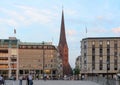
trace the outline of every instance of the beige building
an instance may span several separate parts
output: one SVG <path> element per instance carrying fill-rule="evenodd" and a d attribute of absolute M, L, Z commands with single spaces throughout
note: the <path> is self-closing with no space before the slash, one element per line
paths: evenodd
<path fill-rule="evenodd" d="M 0 74 L 2 74 L 6 80 L 6 78 L 10 78 L 12 76 L 16 76 L 17 79 L 18 77 L 18 44 L 17 44 L 19 40 L 18 40 L 14 37 L 11 38 L 11 37 L 8 39 L 0 39 Z"/>
<path fill-rule="evenodd" d="M 20 75 L 23 75 L 24 79 L 30 72 L 33 75 L 34 79 L 39 78 L 43 78 L 44 75 L 47 75 L 47 77 L 52 78 L 57 78 L 63 74 L 62 70 L 61 59 L 60 59 L 58 51 L 56 47 L 50 42 L 37 43 L 27 42 L 21 42 L 14 37 L 12 37 L 8 39 L 0 39 L 0 75 L 3 75 L 5 79 L 12 78 L 13 78 L 13 75 L 17 80 Z"/>
<path fill-rule="evenodd" d="M 113 75 L 115 75 L 118 71 L 120 68 L 120 37 L 98 37 L 94 38 L 86 38 L 82 39 L 81 44 L 81 55 L 82 59 L 81 68 L 81 74 L 83 75 L 96 76 L 94 75 L 106 76 L 108 75 L 109 77 L 113 77 Z"/>
<path fill-rule="evenodd" d="M 44 43 L 31 43 L 25 42 L 27 43 L 20 42 L 19 45 L 19 74 L 24 76 L 24 78 L 27 74 L 32 73 L 35 79 L 36 78 L 43 78 L 43 75 L 47 75 L 47 77 L 52 78 L 58 77 L 58 65 L 59 65 L 57 60 L 59 57 L 58 52 L 55 46 L 50 43 L 42 42 Z"/>
<path fill-rule="evenodd" d="M 75 64 L 75 68 L 76 68 L 80 69 L 81 65 L 80 62 L 81 64 L 80 60 L 81 62 L 81 56 L 78 56 L 76 59 Z"/>

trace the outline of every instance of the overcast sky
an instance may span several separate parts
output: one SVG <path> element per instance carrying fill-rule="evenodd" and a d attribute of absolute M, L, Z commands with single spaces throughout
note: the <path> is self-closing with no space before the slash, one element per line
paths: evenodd
<path fill-rule="evenodd" d="M 63 7 L 65 22 L 66 36 L 69 49 L 69 61 L 72 67 L 76 66 L 75 65 L 75 61 L 76 57 L 80 55 L 80 42 L 83 38 L 90 37 L 119 37 L 120 35 L 120 0 L 1 0 L 0 3 L 0 38 L 4 39 L 8 39 L 8 37 L 13 36 L 14 28 L 16 29 L 16 37 L 22 41 L 25 42 L 43 42 L 41 41 L 49 42 L 53 42 L 53 44 L 57 46 L 59 41 L 60 30 L 61 20 L 62 9 Z M 86 27 L 87 29 L 87 35 L 86 32 Z"/>

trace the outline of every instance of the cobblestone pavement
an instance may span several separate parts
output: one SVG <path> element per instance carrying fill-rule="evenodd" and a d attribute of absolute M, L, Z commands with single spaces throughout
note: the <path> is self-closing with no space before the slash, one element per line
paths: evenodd
<path fill-rule="evenodd" d="M 94 82 L 88 81 L 84 81 L 78 80 L 79 81 L 70 80 L 72 81 L 68 80 L 45 80 L 47 81 L 41 80 L 34 80 L 33 83 L 33 85 L 100 85 Z M 19 85 L 19 81 L 17 80 L 18 81 L 9 80 L 4 81 L 7 83 L 4 85 Z M 22 85 L 26 85 L 26 81 L 24 80 Z"/>

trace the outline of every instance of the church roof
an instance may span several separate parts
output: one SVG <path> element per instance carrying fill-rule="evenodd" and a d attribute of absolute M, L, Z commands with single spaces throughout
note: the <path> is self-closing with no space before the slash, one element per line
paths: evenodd
<path fill-rule="evenodd" d="M 61 26 L 60 36 L 59 45 L 65 46 L 64 45 L 68 46 L 67 45 L 66 39 L 65 26 L 64 17 L 64 13 L 62 9 L 62 13 Z"/>

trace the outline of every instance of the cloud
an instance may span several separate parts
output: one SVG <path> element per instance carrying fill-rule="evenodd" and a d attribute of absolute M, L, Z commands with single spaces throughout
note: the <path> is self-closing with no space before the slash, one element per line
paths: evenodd
<path fill-rule="evenodd" d="M 118 28 L 113 28 L 112 31 L 114 33 L 120 33 L 120 27 L 116 27 Z"/>
<path fill-rule="evenodd" d="M 20 12 L 18 11 L 6 9 L 4 8 L 0 8 L 1 13 L 5 15 L 3 16 L 1 16 L 1 18 L 0 22 L 5 23 L 9 25 L 16 26 L 18 26 L 19 22 L 24 22 L 25 18 L 26 17 L 22 16 Z"/>
<path fill-rule="evenodd" d="M 32 7 L 20 5 L 15 5 L 15 7 L 14 5 L 15 9 L 10 9 L 0 8 L 0 10 L 3 15 L 4 16 L 0 16 L 0 21 L 1 23 L 5 23 L 9 25 L 16 26 L 25 25 L 29 25 L 35 23 L 46 24 L 51 23 L 54 17 L 55 16 L 57 15 L 53 13 L 51 13 L 53 12 L 48 9 L 44 9 L 42 10 Z M 16 9 L 18 10 L 15 10 Z"/>
<path fill-rule="evenodd" d="M 77 11 L 71 9 L 67 9 L 66 11 L 65 9 L 65 14 L 72 16 L 72 17 L 78 14 Z"/>
<path fill-rule="evenodd" d="M 73 29 L 70 29 L 66 31 L 67 35 L 67 39 L 69 42 L 70 43 L 74 43 L 78 41 L 79 40 L 77 35 L 77 31 Z"/>
<path fill-rule="evenodd" d="M 28 20 L 28 22 L 36 22 L 43 23 L 47 23 L 51 21 L 51 11 L 49 10 L 40 10 L 36 8 L 25 6 L 16 6 L 19 8 L 23 10 L 24 17 L 25 16 L 29 17 L 27 18 Z"/>
<path fill-rule="evenodd" d="M 97 16 L 97 19 L 100 20 L 104 20 L 106 18 L 103 16 Z"/>
<path fill-rule="evenodd" d="M 67 31 L 67 35 L 69 36 L 73 36 L 78 33 L 77 32 L 77 31 L 72 29 L 68 30 Z"/>

